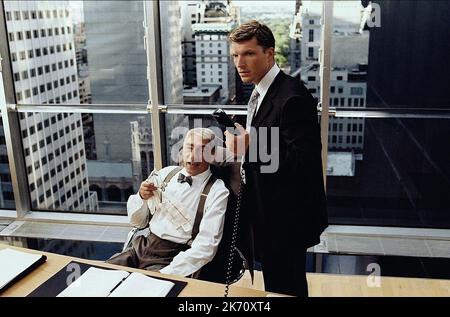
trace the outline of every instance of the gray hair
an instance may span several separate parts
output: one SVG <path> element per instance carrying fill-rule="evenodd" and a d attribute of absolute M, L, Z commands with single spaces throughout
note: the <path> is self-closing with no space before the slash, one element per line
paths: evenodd
<path fill-rule="evenodd" d="M 205 128 L 197 127 L 199 128 L 194 128 L 190 130 L 186 133 L 185 140 L 192 135 L 192 136 L 197 137 L 201 137 L 202 140 L 205 140 L 209 142 L 207 143 L 214 141 L 215 137 L 215 133 L 210 129 L 209 128 Z"/>

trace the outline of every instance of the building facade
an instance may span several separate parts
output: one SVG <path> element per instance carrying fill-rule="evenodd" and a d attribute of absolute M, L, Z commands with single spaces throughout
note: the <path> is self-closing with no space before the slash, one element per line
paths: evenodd
<path fill-rule="evenodd" d="M 26 104 L 79 103 L 78 85 L 73 30 L 67 1 L 4 1 L 5 11 L 17 103 Z M 98 210 L 96 194 L 89 191 L 81 114 L 31 113 L 20 113 L 20 122 L 32 209 L 59 209 L 90 212 Z"/>

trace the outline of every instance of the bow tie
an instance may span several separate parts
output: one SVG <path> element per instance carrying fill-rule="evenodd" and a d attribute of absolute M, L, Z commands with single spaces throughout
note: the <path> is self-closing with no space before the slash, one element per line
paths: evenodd
<path fill-rule="evenodd" d="M 184 174 L 180 173 L 177 180 L 180 184 L 181 183 L 187 182 L 189 185 L 190 187 L 192 184 L 192 176 L 185 176 Z"/>

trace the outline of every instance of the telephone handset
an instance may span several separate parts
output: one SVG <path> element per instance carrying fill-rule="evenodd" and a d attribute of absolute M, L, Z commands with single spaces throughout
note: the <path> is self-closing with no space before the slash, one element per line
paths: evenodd
<path fill-rule="evenodd" d="M 235 128 L 235 123 L 226 113 L 223 109 L 220 108 L 215 110 L 212 114 L 212 115 L 221 126 L 221 127 L 235 135 L 239 135 L 240 134 Z"/>
<path fill-rule="evenodd" d="M 224 297 L 228 297 L 229 287 L 232 281 L 231 281 L 233 269 L 233 265 L 234 259 L 236 252 L 240 252 L 236 248 L 236 243 L 238 231 L 239 221 L 239 216 L 241 207 L 242 199 L 242 195 L 244 183 L 244 174 L 241 168 L 240 175 L 240 181 L 239 188 L 237 196 L 236 205 L 236 210 L 234 216 L 232 233 L 229 252 L 227 266 L 226 277 L 226 281 L 225 292 Z M 229 128 L 235 128 L 234 121 L 228 116 L 224 110 L 219 108 L 212 113 L 212 115 L 220 125 L 226 129 Z M 235 135 L 239 135 L 239 133 L 236 129 L 228 130 Z"/>

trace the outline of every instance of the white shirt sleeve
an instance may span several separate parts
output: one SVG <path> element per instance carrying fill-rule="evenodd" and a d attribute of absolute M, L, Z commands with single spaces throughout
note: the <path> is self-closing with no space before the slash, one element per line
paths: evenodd
<path fill-rule="evenodd" d="M 162 273 L 184 276 L 188 276 L 198 271 L 199 269 L 212 260 L 216 253 L 218 245 L 222 237 L 223 231 L 224 219 L 227 206 L 229 192 L 222 180 L 218 179 L 211 189 L 205 203 L 205 211 L 199 227 L 199 232 L 192 243 L 191 248 L 175 256 L 171 263 L 160 271 Z"/>
<path fill-rule="evenodd" d="M 128 220 L 131 225 L 138 228 L 143 228 L 147 226 L 149 218 L 149 210 L 146 202 L 144 202 L 138 193 L 130 196 L 127 202 L 127 208 Z"/>

